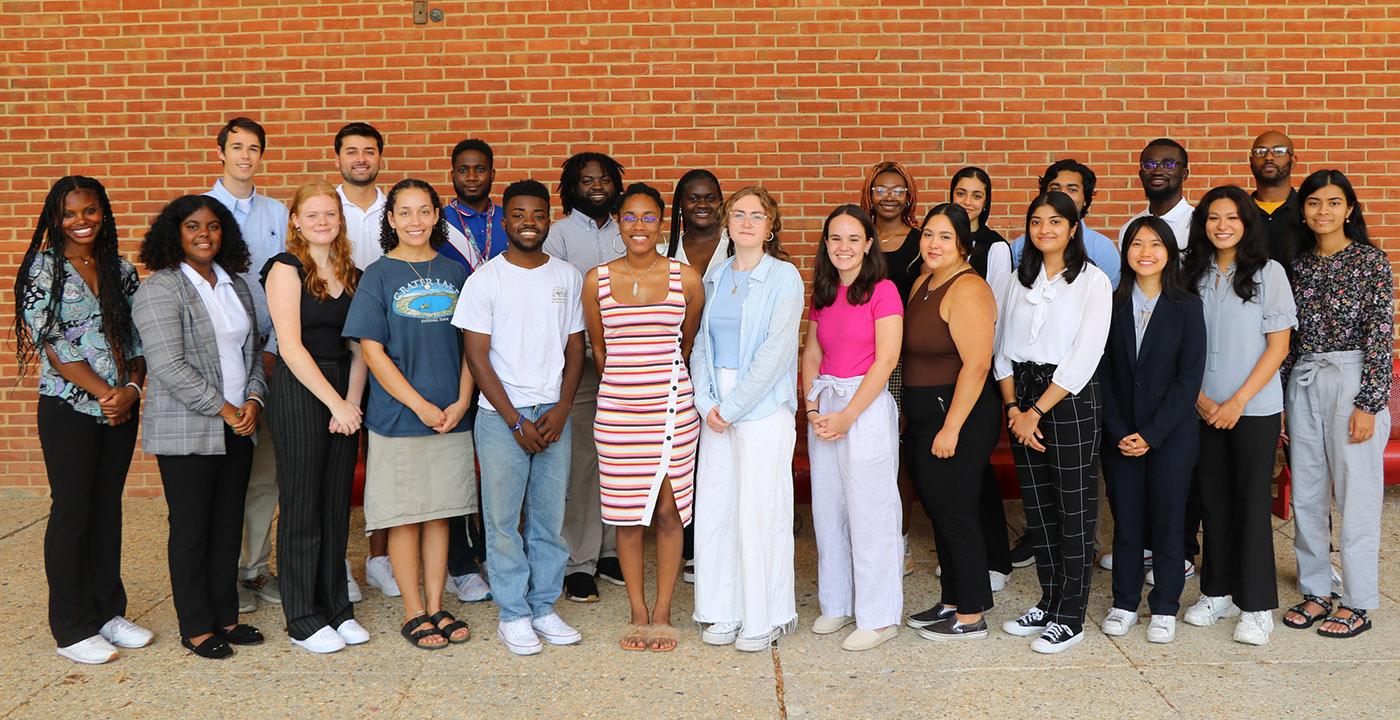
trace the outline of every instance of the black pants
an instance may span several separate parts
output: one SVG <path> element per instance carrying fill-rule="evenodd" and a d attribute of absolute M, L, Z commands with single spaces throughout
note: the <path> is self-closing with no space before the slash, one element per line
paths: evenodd
<path fill-rule="evenodd" d="M 359 437 L 329 433 L 330 412 L 281 361 L 271 380 L 267 414 L 276 453 L 280 511 L 277 534 L 277 558 L 287 632 L 293 639 L 304 640 L 326 625 L 335 628 L 355 615 L 348 596 L 345 568 L 349 510 Z M 319 369 L 329 383 L 343 398 L 348 384 L 348 364 L 320 364 Z"/>
<path fill-rule="evenodd" d="M 1094 469 L 1098 461 L 1101 433 L 1101 406 L 1096 379 L 1076 394 L 1069 394 L 1040 418 L 1039 427 L 1046 452 L 1035 451 L 1012 438 L 1011 443 L 1023 496 L 1028 531 L 1035 548 L 1037 571 L 1043 595 L 1036 605 L 1048 615 L 1048 619 L 1081 631 L 1091 579 L 1098 504 L 1098 479 Z M 1051 383 L 1056 366 L 1032 363 L 1016 363 L 1014 370 L 1016 402 L 1026 412 Z"/>
<path fill-rule="evenodd" d="M 1147 599 L 1152 615 L 1176 615 L 1180 608 L 1180 598 L 1185 580 L 1183 573 L 1168 570 L 1183 567 L 1184 548 L 1181 540 L 1185 523 L 1187 499 L 1199 443 L 1196 418 L 1192 417 L 1157 446 L 1141 457 L 1126 457 L 1117 449 L 1117 439 L 1105 438 L 1102 462 L 1110 503 L 1115 521 L 1113 541 L 1114 562 L 1112 572 L 1113 607 L 1135 612 L 1140 605 L 1145 572 L 1143 550 L 1149 548 L 1153 551 L 1156 583 Z"/>
<path fill-rule="evenodd" d="M 133 452 L 139 423 L 135 406 L 130 420 L 116 427 L 99 422 L 99 418 L 78 412 L 58 397 L 39 396 L 36 422 L 51 493 L 51 508 L 44 540 L 44 559 L 49 592 L 49 625 L 58 647 L 68 646 L 95 635 L 107 621 L 126 612 L 127 599 L 120 576 L 122 533 L 122 494 Z"/>
<path fill-rule="evenodd" d="M 904 447 L 911 478 L 923 505 L 933 522 L 936 548 L 942 569 L 940 603 L 956 607 L 964 614 L 981 613 L 993 607 L 980 507 L 985 487 L 983 470 L 999 438 L 1000 413 L 992 386 L 986 385 L 960 431 L 955 453 L 951 458 L 937 458 L 931 452 L 934 439 L 943 426 L 954 390 L 953 385 L 932 387 L 904 386 L 902 394 L 906 424 Z M 1004 520 L 997 527 L 1005 544 Z"/>
<path fill-rule="evenodd" d="M 157 459 L 169 513 L 168 558 L 175 606 L 181 635 L 187 638 L 235 624 L 238 618 L 237 573 L 242 537 L 243 511 L 254 446 L 250 438 L 238 436 L 225 426 L 225 455 L 159 455 Z"/>
<path fill-rule="evenodd" d="M 468 515 L 448 518 L 449 541 L 448 566 L 448 573 L 454 577 L 475 573 L 480 573 L 485 566 L 486 547 L 484 529 L 479 516 L 477 522 L 472 522 Z"/>
<path fill-rule="evenodd" d="M 1234 428 L 1224 431 L 1200 423 L 1200 449 L 1195 472 L 1201 492 L 1204 528 L 1204 555 L 1201 570 L 1201 592 L 1209 596 L 1232 596 L 1235 604 L 1245 612 L 1276 609 L 1278 605 L 1271 513 L 1273 468 L 1281 425 L 1280 414 L 1266 416 L 1242 416 Z"/>
<path fill-rule="evenodd" d="M 1001 489 L 992 466 L 989 462 L 983 467 L 981 493 L 979 500 L 980 523 L 987 560 L 988 569 L 1009 575 L 1012 569 L 1010 547 L 1007 535 L 1007 524 Z M 1002 417 L 998 402 L 997 435 L 999 440 Z M 994 402 L 999 396 L 993 384 Z"/>

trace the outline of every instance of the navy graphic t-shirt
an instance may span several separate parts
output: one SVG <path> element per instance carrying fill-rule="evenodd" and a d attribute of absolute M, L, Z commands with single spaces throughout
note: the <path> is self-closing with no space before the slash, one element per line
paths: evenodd
<path fill-rule="evenodd" d="M 467 272 L 460 264 L 440 255 L 430 262 L 409 263 L 386 255 L 367 267 L 356 290 L 343 331 L 344 337 L 379 342 L 407 381 L 429 402 L 443 409 L 458 399 L 463 347 L 461 332 L 450 323 Z M 381 436 L 399 437 L 434 434 L 412 410 L 393 398 L 370 372 L 370 390 L 364 425 Z M 465 417 L 452 432 L 468 431 L 471 425 Z"/>

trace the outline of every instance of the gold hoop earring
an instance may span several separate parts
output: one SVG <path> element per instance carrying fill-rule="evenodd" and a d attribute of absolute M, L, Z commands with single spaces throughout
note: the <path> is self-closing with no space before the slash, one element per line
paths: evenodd
<path fill-rule="evenodd" d="M 775 237 L 774 233 L 771 230 L 767 235 L 766 242 L 771 242 Z"/>

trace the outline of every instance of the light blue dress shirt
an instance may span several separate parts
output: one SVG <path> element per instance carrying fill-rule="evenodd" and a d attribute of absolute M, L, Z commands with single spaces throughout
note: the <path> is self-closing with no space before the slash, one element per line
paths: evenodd
<path fill-rule="evenodd" d="M 1083 240 L 1089 260 L 1107 275 L 1113 288 L 1117 288 L 1120 279 L 1121 259 L 1119 252 L 1113 241 L 1103 234 L 1083 225 Z M 1021 235 L 1012 242 L 1011 248 L 1013 268 L 1019 265 L 1022 253 L 1026 240 L 1025 235 Z"/>
<path fill-rule="evenodd" d="M 220 178 L 206 195 L 219 200 L 233 215 L 238 224 L 251 257 L 249 268 L 242 274 L 253 300 L 257 323 L 257 333 L 269 337 L 265 352 L 276 353 L 277 349 L 265 291 L 260 280 L 260 272 L 269 259 L 287 249 L 285 239 L 289 215 L 288 210 L 283 203 L 254 191 L 249 198 L 235 198 L 223 185 Z"/>
<path fill-rule="evenodd" d="M 1218 403 L 1228 400 L 1243 384 L 1266 349 L 1267 334 L 1297 327 L 1297 313 L 1295 301 L 1286 273 L 1279 263 L 1270 259 L 1256 274 L 1257 289 L 1251 302 L 1244 302 L 1233 289 L 1234 263 L 1223 274 L 1214 262 L 1201 279 L 1198 289 L 1203 304 L 1207 344 L 1207 355 L 1202 390 L 1205 395 Z M 1242 414 L 1246 416 L 1269 416 L 1283 411 L 1284 398 L 1280 377 L 1276 374 L 1246 405 Z"/>

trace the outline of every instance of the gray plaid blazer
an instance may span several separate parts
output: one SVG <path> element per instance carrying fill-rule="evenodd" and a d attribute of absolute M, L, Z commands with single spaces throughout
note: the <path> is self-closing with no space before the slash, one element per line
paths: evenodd
<path fill-rule="evenodd" d="M 142 416 L 142 446 L 146 453 L 158 455 L 212 455 L 225 453 L 224 422 L 218 414 L 224 404 L 221 368 L 214 328 L 198 291 L 179 268 L 159 270 L 143 281 L 133 300 L 132 315 L 145 345 L 148 380 Z M 249 315 L 250 329 L 243 346 L 245 362 L 248 368 L 247 393 L 266 397 L 266 386 L 252 298 L 244 279 L 230 272 L 235 291 Z"/>

